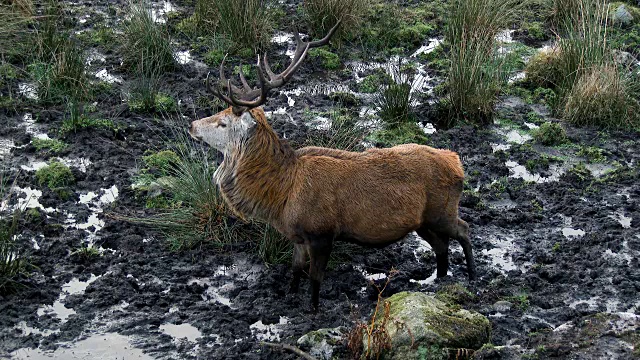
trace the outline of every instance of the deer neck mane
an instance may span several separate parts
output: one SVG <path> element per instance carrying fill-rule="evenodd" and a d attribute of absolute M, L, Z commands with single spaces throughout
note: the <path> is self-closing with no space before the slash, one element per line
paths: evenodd
<path fill-rule="evenodd" d="M 260 108 L 250 110 L 257 124 L 245 135 L 241 138 L 230 141 L 224 153 L 224 160 L 217 169 L 215 177 L 223 197 L 232 208 L 236 214 L 243 218 L 254 218 L 269 222 L 273 222 L 280 218 L 295 179 L 296 154 L 286 141 L 280 140 L 275 132 L 267 122 L 264 112 Z"/>

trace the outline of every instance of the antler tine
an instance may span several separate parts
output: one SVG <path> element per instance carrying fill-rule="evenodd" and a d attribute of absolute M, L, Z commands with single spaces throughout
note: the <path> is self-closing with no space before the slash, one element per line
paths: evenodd
<path fill-rule="evenodd" d="M 274 81 L 277 77 L 277 75 L 273 73 L 267 59 L 267 54 L 265 54 L 263 58 L 263 61 L 264 69 L 267 73 L 270 79 L 270 81 Z"/>
<path fill-rule="evenodd" d="M 227 55 L 228 54 L 225 54 L 219 68 L 220 78 L 220 82 L 226 86 L 227 86 L 235 93 L 241 94 L 244 91 L 231 83 L 226 77 L 224 73 L 224 65 Z"/>
<path fill-rule="evenodd" d="M 329 42 L 331 38 L 337 30 L 340 25 L 343 19 L 339 19 L 337 23 L 332 27 L 324 38 L 316 41 L 309 42 L 310 48 L 313 48 L 325 45 Z"/>
<path fill-rule="evenodd" d="M 249 101 L 242 99 L 237 99 L 234 95 L 230 93 L 230 99 L 235 106 L 241 106 L 249 108 L 254 108 L 259 106 L 263 104 L 267 99 L 268 92 L 272 89 L 272 85 L 266 81 L 265 75 L 261 64 L 260 57 L 258 54 L 258 72 L 258 76 L 260 84 L 260 88 L 252 90 L 252 92 L 260 91 L 260 95 L 256 100 L 254 95 L 251 97 L 255 99 L 253 101 Z"/>

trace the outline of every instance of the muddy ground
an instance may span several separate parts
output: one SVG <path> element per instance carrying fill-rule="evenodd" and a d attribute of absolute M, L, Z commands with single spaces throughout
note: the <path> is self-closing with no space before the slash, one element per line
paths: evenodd
<path fill-rule="evenodd" d="M 321 311 L 317 316 L 306 313 L 308 282 L 298 296 L 285 293 L 290 274 L 289 265 L 264 266 L 248 242 L 220 250 L 208 245 L 186 252 L 171 252 L 164 237 L 150 228 L 115 219 L 114 214 L 145 216 L 149 213 L 130 187 L 146 150 L 162 150 L 174 124 L 184 127 L 192 120 L 210 113 L 194 103 L 198 96 L 207 96 L 203 81 L 209 67 L 202 63 L 202 54 L 193 53 L 164 78 L 163 90 L 180 100 L 180 114 L 144 115 L 130 112 L 122 99 L 128 76 L 119 70 L 119 54 L 94 47 L 87 52 L 98 56 L 88 67 L 92 75 L 103 71 L 124 81 L 114 83 L 115 95 L 97 99 L 100 115 L 114 120 L 119 129 L 86 129 L 67 135 L 68 150 L 59 155 L 42 155 L 29 142 L 45 134 L 54 139 L 65 115 L 64 108 L 27 105 L 1 112 L 0 152 L 11 168 L 20 170 L 9 207 L 39 208 L 42 217 L 23 219 L 18 243 L 34 267 L 24 289 L 0 299 L 0 357 L 15 359 L 125 358 L 160 359 L 253 359 L 296 358 L 260 345 L 261 340 L 291 343 L 313 329 L 342 326 L 351 327 L 355 319 L 368 316 L 378 295 L 370 280 L 381 283 L 392 268 L 400 270 L 385 292 L 386 297 L 400 291 L 436 292 L 445 284 L 459 282 L 477 296 L 463 305 L 487 316 L 493 325 L 492 344 L 513 346 L 505 357 L 611 358 L 628 359 L 637 354 L 640 307 L 640 217 L 639 146 L 638 133 L 567 127 L 569 142 L 567 146 L 547 147 L 533 142 L 530 132 L 545 120 L 555 122 L 545 104 L 530 104 L 515 96 L 501 96 L 496 123 L 485 129 L 467 125 L 433 131 L 429 114 L 433 87 L 441 81 L 435 72 L 419 66 L 426 85 L 416 90 L 426 94 L 416 108 L 417 120 L 425 127 L 429 145 L 452 149 L 461 155 L 467 177 L 460 215 L 470 224 L 479 280 L 469 283 L 461 248 L 455 243 L 450 249 L 450 277 L 435 280 L 435 257 L 427 243 L 414 236 L 381 250 L 359 248 L 349 260 L 328 272 L 321 293 Z M 348 60 L 342 65 L 347 71 L 328 72 L 312 61 L 304 65 L 300 75 L 265 105 L 277 133 L 298 144 L 327 124 L 325 119 L 307 114 L 329 110 L 336 105 L 326 95 L 334 89 L 349 89 L 363 101 L 358 111 L 364 119 L 373 116 L 371 96 L 355 92 L 357 80 L 383 64 Z M 69 163 L 77 180 L 70 199 L 64 202 L 50 190 L 37 185 L 34 171 L 52 156 Z M 105 1 L 68 5 L 77 19 L 76 30 L 91 29 L 96 13 L 108 14 Z M 72 254 L 85 243 L 101 248 L 101 255 L 87 262 Z M 577 154 L 585 146 L 601 148 L 605 159 L 595 164 Z M 272 58 L 282 56 L 288 45 L 280 39 L 272 45 Z M 113 16 L 103 15 L 103 23 L 117 26 L 122 9 Z M 174 2 L 171 11 L 190 13 L 188 5 Z M 176 40 L 177 51 L 187 51 L 185 40 Z M 543 156 L 554 156 L 549 165 L 538 161 Z M 345 347 L 338 347 L 339 357 L 347 357 Z M 407 59 L 424 64 L 408 52 Z M 424 41 L 426 47 L 440 37 Z"/>

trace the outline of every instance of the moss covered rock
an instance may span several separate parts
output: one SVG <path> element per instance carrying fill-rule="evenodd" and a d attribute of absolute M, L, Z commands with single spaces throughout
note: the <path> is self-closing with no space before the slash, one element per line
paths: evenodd
<path fill-rule="evenodd" d="M 402 292 L 392 296 L 386 300 L 390 305 L 390 317 L 386 327 L 386 332 L 390 337 L 392 346 L 387 358 L 396 359 L 408 359 L 417 358 L 417 348 L 458 348 L 479 349 L 486 343 L 490 341 L 491 327 L 489 320 L 481 314 L 462 309 L 439 300 L 433 296 L 416 292 Z M 368 342 L 364 341 L 365 347 Z"/>

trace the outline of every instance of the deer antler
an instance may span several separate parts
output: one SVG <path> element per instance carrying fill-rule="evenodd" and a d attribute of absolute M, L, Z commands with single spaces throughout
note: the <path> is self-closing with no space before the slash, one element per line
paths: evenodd
<path fill-rule="evenodd" d="M 306 56 L 309 49 L 327 45 L 341 23 L 340 19 L 334 27 L 330 29 L 326 36 L 320 40 L 308 42 L 302 41 L 297 31 L 294 32 L 296 43 L 296 49 L 291 63 L 281 74 L 276 74 L 272 71 L 266 55 L 262 56 L 258 55 L 257 62 L 257 71 L 259 83 L 259 88 L 253 88 L 247 83 L 241 65 L 239 75 L 242 84 L 242 88 L 234 85 L 225 77 L 224 70 L 224 64 L 226 56 L 221 63 L 219 71 L 220 75 L 218 87 L 212 89 L 209 79 L 209 75 L 207 75 L 206 83 L 207 89 L 219 98 L 236 108 L 238 112 L 257 107 L 265 103 L 270 90 L 280 87 L 287 83 L 302 63 Z"/>

